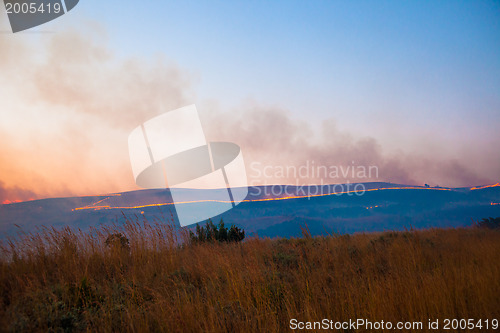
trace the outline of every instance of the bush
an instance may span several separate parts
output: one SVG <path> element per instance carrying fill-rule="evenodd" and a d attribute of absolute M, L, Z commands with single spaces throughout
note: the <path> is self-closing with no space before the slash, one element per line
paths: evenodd
<path fill-rule="evenodd" d="M 221 219 L 218 225 L 214 225 L 211 219 L 209 219 L 204 227 L 197 224 L 196 227 L 196 233 L 189 232 L 191 243 L 197 243 L 212 242 L 216 241 L 221 242 L 238 242 L 242 241 L 245 237 L 245 231 L 233 225 L 228 229 L 224 224 L 223 220 Z"/>
<path fill-rule="evenodd" d="M 491 218 L 484 218 L 480 221 L 479 221 L 477 225 L 481 228 L 494 229 L 499 229 L 500 227 L 500 217 L 495 218 L 489 217 Z"/>
<path fill-rule="evenodd" d="M 120 233 L 114 233 L 107 237 L 105 241 L 105 243 L 108 247 L 112 249 L 116 249 L 128 251 L 130 250 L 129 241 L 125 236 Z"/>

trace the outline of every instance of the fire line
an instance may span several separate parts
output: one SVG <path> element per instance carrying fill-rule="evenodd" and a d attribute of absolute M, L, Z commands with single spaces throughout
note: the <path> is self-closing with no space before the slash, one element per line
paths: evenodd
<path fill-rule="evenodd" d="M 292 196 L 271 198 L 251 199 L 244 200 L 241 202 L 255 202 L 276 201 L 296 199 L 320 197 L 353 193 L 365 192 L 369 192 L 383 190 L 413 189 L 416 190 L 429 190 L 452 191 L 452 189 L 444 188 L 435 188 L 413 187 L 386 187 L 388 188 L 369 189 L 338 192 L 320 194 L 308 195 Z M 113 207 L 106 205 L 97 206 L 97 204 L 110 198 L 110 196 L 91 205 L 72 209 L 72 211 L 86 210 L 91 209 L 95 210 L 110 209 L 135 209 L 151 207 L 157 207 L 170 205 L 174 205 L 174 203 L 160 203 L 143 205 L 133 206 L 119 206 Z M 205 200 L 176 202 L 175 204 L 183 204 L 206 203 L 212 202 L 219 203 L 233 203 L 232 201 L 218 200 Z M 473 189 L 479 189 L 478 187 Z"/>

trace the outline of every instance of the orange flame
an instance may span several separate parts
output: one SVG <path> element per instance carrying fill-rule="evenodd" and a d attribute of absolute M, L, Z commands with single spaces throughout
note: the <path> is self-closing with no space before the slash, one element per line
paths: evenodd
<path fill-rule="evenodd" d="M 7 199 L 3 201 L 2 204 L 9 204 L 22 202 L 22 200 L 9 200 Z M 32 200 L 31 198 L 30 200 Z"/>
<path fill-rule="evenodd" d="M 308 195 L 294 196 L 280 197 L 268 198 L 245 200 L 240 202 L 253 202 L 276 201 L 306 198 L 310 198 L 346 194 L 364 192 L 369 192 L 383 190 L 392 190 L 405 189 L 441 191 L 452 191 L 451 189 L 445 188 L 430 188 L 411 186 L 406 187 L 393 187 L 373 189 L 358 190 L 339 192 L 320 194 Z M 91 205 L 72 209 L 72 211 L 85 210 L 91 209 L 95 210 L 108 209 L 137 209 L 151 207 L 157 207 L 169 205 L 180 204 L 207 203 L 207 202 L 228 203 L 234 203 L 234 201 L 216 200 L 204 200 L 190 201 L 161 203 L 133 206 L 126 206 L 112 207 L 108 205 L 103 205 L 97 206 L 97 204 L 110 198 L 110 196 Z M 120 194 L 114 194 L 115 196 Z"/>
<path fill-rule="evenodd" d="M 477 190 L 482 189 L 495 187 L 499 187 L 500 185 L 500 183 L 496 183 L 496 184 L 489 185 L 478 187 L 473 187 L 469 190 Z"/>

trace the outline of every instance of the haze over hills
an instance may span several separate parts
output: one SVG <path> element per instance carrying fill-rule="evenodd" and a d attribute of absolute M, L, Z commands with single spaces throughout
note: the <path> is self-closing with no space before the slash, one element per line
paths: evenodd
<path fill-rule="evenodd" d="M 475 220 L 491 216 L 500 216 L 500 184 L 468 188 L 450 188 L 414 186 L 377 182 L 369 183 L 301 186 L 279 185 L 250 187 L 247 199 L 232 209 L 212 219 L 217 223 L 222 217 L 227 224 L 235 224 L 245 229 L 248 233 L 256 233 L 260 236 L 292 237 L 301 235 L 301 229 L 306 223 L 312 235 L 330 233 L 347 233 L 390 230 L 400 230 L 405 228 L 454 227 L 469 225 Z M 104 224 L 122 223 L 125 218 L 178 223 L 169 189 L 153 189 L 94 196 L 55 198 L 0 205 L 0 233 L 2 237 L 13 236 L 20 231 L 31 232 L 43 226 L 50 227 L 68 226 L 84 230 Z M 179 204 L 188 205 L 194 210 L 203 209 L 204 205 L 218 204 L 204 199 L 227 189 L 195 190 L 200 200 L 193 201 L 193 190 L 185 190 L 186 201 Z"/>

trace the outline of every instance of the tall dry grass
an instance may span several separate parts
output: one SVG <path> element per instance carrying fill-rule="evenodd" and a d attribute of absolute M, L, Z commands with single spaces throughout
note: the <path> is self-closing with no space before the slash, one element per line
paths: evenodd
<path fill-rule="evenodd" d="M 327 318 L 338 321 L 361 318 L 377 321 L 424 321 L 440 318 L 491 319 L 500 316 L 500 232 L 475 228 L 381 233 L 295 239 L 248 239 L 244 243 L 188 245 L 172 227 L 159 223 L 151 224 L 138 220 L 119 226 L 91 230 L 91 232 L 45 229 L 35 235 L 25 235 L 17 240 L 3 244 L 0 265 L 0 329 L 7 331 L 61 331 L 136 332 L 153 331 L 176 332 L 266 332 L 289 331 L 290 319 L 295 318 L 301 321 L 317 321 Z M 130 249 L 120 246 L 105 246 L 108 235 L 121 232 L 130 240 Z"/>

